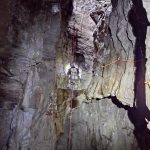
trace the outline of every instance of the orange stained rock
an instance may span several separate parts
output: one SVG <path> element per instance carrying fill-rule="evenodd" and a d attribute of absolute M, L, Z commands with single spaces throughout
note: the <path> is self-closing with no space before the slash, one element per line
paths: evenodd
<path fill-rule="evenodd" d="M 120 59 L 120 56 L 119 58 L 109 63 L 103 65 L 100 67 L 104 68 L 117 63 L 123 63 L 127 62 L 133 64 L 131 63 L 139 62 L 145 59 L 141 59 L 134 61 L 136 60 L 132 59 L 124 60 Z M 145 85 L 147 83 L 146 81 Z"/>
<path fill-rule="evenodd" d="M 146 86 L 147 84 L 150 89 L 150 79 L 146 82 L 145 81 Z"/>

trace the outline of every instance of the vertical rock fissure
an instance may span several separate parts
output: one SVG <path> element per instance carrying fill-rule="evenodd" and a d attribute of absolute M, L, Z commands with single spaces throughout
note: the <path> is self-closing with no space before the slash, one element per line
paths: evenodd
<path fill-rule="evenodd" d="M 132 27 L 132 29 L 133 33 L 136 38 L 134 50 L 134 60 L 135 72 L 134 91 L 134 106 L 133 110 L 135 110 L 133 114 L 132 118 L 134 121 L 130 120 L 134 123 L 135 129 L 134 133 L 140 148 L 143 150 L 148 149 L 150 148 L 150 144 L 148 144 L 150 139 L 150 132 L 147 128 L 147 123 L 145 120 L 145 119 L 149 120 L 150 118 L 150 112 L 147 107 L 146 104 L 145 82 L 146 64 L 146 48 L 145 43 L 147 31 L 147 27 L 149 24 L 146 11 L 144 7 L 143 6 L 142 0 L 138 1 L 132 0 L 133 5 L 130 11 L 129 12 L 129 21 Z"/>
<path fill-rule="evenodd" d="M 136 38 L 136 40 L 134 48 L 134 65 L 136 70 L 135 71 L 135 81 L 134 85 L 135 91 L 135 102 L 133 103 L 137 103 L 133 105 L 136 105 L 140 110 L 140 108 L 143 109 L 146 105 L 145 88 L 145 83 L 144 85 L 145 79 L 146 66 L 145 68 L 146 60 L 146 51 L 145 42 L 147 30 L 147 25 L 144 23 L 148 22 L 147 15 L 145 10 L 142 5 L 142 2 L 134 2 L 133 0 L 133 5 L 129 13 L 129 21 L 132 27 L 133 33 Z"/>
<path fill-rule="evenodd" d="M 146 104 L 145 85 L 146 62 L 146 48 L 145 43 L 147 30 L 147 26 L 150 24 L 148 20 L 146 11 L 143 6 L 142 1 L 138 1 L 132 0 L 133 5 L 128 15 L 129 19 L 129 23 L 131 24 L 133 33 L 136 38 L 134 49 L 134 60 L 135 72 L 134 91 L 134 102 L 133 107 L 131 107 L 127 105 L 123 105 L 117 98 L 118 97 L 109 97 L 116 106 L 120 108 L 123 108 L 128 111 L 128 116 L 130 120 L 133 124 L 135 128 L 134 130 L 134 134 L 139 146 L 141 150 L 146 150 L 150 148 L 150 145 L 148 141 L 150 140 L 150 131 L 147 127 L 147 123 L 146 118 L 149 122 L 150 118 L 150 112 L 147 107 Z"/>
<path fill-rule="evenodd" d="M 148 142 L 150 138 L 150 132 L 147 127 L 147 123 L 145 119 L 149 120 L 150 113 L 146 105 L 145 86 L 145 82 L 146 62 L 146 51 L 145 42 L 147 30 L 147 26 L 149 25 L 146 12 L 144 8 L 143 9 L 142 1 L 137 2 L 133 0 L 133 5 L 129 13 L 129 23 L 131 24 L 133 31 L 133 33 L 136 38 L 134 53 L 135 78 L 134 87 L 134 92 L 135 96 L 134 107 L 132 108 L 126 105 L 121 104 L 117 98 L 115 97 L 111 97 L 113 103 L 119 107 L 119 108 L 123 108 L 128 111 L 128 115 L 130 120 L 134 125 L 135 128 L 134 133 L 140 148 L 145 150 L 150 148 L 150 146 Z"/>
<path fill-rule="evenodd" d="M 112 103 L 118 107 L 118 108 L 122 108 L 126 110 L 128 113 L 128 117 L 131 122 L 134 126 L 134 130 L 133 132 L 140 148 L 142 150 L 148 150 L 150 147 L 150 142 L 149 144 L 150 136 L 150 131 L 147 127 L 147 123 L 145 119 L 146 118 L 142 116 L 141 113 L 137 107 L 130 107 L 129 105 L 125 105 L 120 102 L 117 98 L 116 96 L 111 96 L 107 98 L 111 99 Z"/>

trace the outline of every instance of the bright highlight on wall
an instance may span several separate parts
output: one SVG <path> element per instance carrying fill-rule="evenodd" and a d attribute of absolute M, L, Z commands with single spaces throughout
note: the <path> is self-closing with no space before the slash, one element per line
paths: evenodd
<path fill-rule="evenodd" d="M 69 63 L 65 65 L 65 70 L 66 76 L 68 72 L 71 67 L 70 63 Z M 75 64 L 74 63 L 75 68 L 77 68 L 79 72 L 79 76 L 81 80 L 82 71 L 81 68 L 80 68 Z"/>

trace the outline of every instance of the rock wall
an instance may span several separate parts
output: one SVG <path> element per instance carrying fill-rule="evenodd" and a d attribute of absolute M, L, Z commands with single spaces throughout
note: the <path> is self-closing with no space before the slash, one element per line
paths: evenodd
<path fill-rule="evenodd" d="M 0 42 L 0 109 L 1 113 L 0 118 L 0 148 L 3 150 L 61 150 L 85 150 L 95 150 L 103 149 L 114 150 L 139 149 L 146 150 L 150 148 L 149 142 L 150 138 L 149 123 L 150 118 L 149 107 L 149 64 L 149 19 L 150 13 L 148 1 L 122 0 L 72 0 L 52 0 L 10 1 L 0 1 L 2 9 L 0 14 L 4 14 L 3 20 L 0 24 Z M 78 71 L 78 75 L 79 79 L 75 84 L 74 90 L 71 90 L 71 83 L 69 74 L 68 72 L 73 62 Z"/>
<path fill-rule="evenodd" d="M 66 83 L 65 65 L 68 65 L 72 60 L 71 55 L 73 55 L 75 64 L 82 70 L 81 83 L 77 91 L 81 93 L 79 96 L 77 93 L 78 107 L 71 111 L 67 106 L 66 111 L 64 135 L 60 139 L 58 146 L 58 149 L 67 149 L 69 144 L 69 149 L 141 149 L 148 149 L 149 145 L 148 142 L 150 137 L 149 132 L 149 110 L 148 99 L 145 95 L 149 93 L 148 79 L 145 77 L 149 69 L 146 66 L 146 59 L 149 63 L 147 56 L 148 50 L 148 33 L 149 29 L 148 12 L 148 5 L 145 5 L 146 2 L 138 1 L 100 1 L 92 0 L 86 1 L 74 0 L 73 7 L 74 5 L 73 13 L 68 25 L 68 34 L 65 42 L 68 47 L 66 48 L 62 47 L 58 52 L 58 54 L 63 52 L 63 54 L 58 55 L 57 64 L 58 75 L 57 82 L 58 87 L 67 91 L 68 86 Z M 119 117 L 116 117 L 115 122 L 111 121 L 111 126 L 109 123 L 110 118 L 105 121 L 107 115 L 111 118 L 113 118 L 113 114 L 119 116 L 123 113 L 127 114 L 124 117 L 125 128 L 132 130 L 130 135 L 124 134 L 123 130 L 124 128 L 119 119 Z M 72 43 L 77 40 L 77 48 L 72 52 Z M 90 111 L 89 107 L 93 108 L 96 104 L 101 107 L 92 109 L 91 117 L 89 115 Z M 108 111 L 111 106 L 113 107 L 111 113 Z M 77 30 L 77 35 L 74 36 L 74 30 Z M 79 56 L 82 57 L 82 61 L 79 61 Z M 109 103 L 109 105 L 103 105 L 103 103 Z M 111 127 L 115 126 L 115 132 Z M 96 118 L 100 119 L 97 124 Z M 67 38 L 74 37 L 74 40 Z M 108 138 L 106 143 L 105 135 Z M 116 113 L 114 109 L 119 109 Z M 101 109 L 107 109 L 102 112 Z M 96 134 L 100 132 L 100 136 Z M 67 96 L 65 100 L 66 102 L 68 97 Z M 85 120 L 85 125 L 82 125 Z M 103 114 L 105 118 L 103 121 Z M 107 128 L 103 128 L 104 125 Z M 93 145 L 93 139 L 95 143 Z"/>
<path fill-rule="evenodd" d="M 133 131 L 133 126 L 129 120 L 128 117 L 127 113 L 123 108 L 119 109 L 118 107 L 114 105 L 110 99 L 104 99 L 100 101 L 94 101 L 90 104 L 84 103 L 77 109 L 73 110 L 71 117 L 71 129 L 70 127 L 70 115 L 68 115 L 65 119 L 65 124 L 64 135 L 62 135 L 60 141 L 59 140 L 57 149 L 61 150 L 68 149 L 79 150 L 77 149 L 90 150 L 96 150 L 105 149 L 118 150 L 137 149 L 136 139 L 134 138 Z M 66 137 L 70 136 L 70 140 Z M 71 135 L 69 135 L 70 131 L 71 130 Z"/>
<path fill-rule="evenodd" d="M 25 1 L 27 2 L 21 1 L 10 1 L 10 5 L 9 9 L 10 13 L 10 21 L 8 25 L 8 31 L 6 32 L 7 44 L 3 43 L 1 47 L 3 50 L 1 53 L 2 66 L 1 67 L 1 76 L 2 76 L 0 84 L 2 89 L 1 92 L 1 108 L 3 112 L 4 116 L 1 118 L 2 122 L 1 139 L 3 139 L 0 145 L 1 149 L 10 149 L 14 150 L 21 149 L 54 149 L 56 138 L 55 129 L 52 117 L 46 115 L 50 101 L 53 101 L 55 90 L 55 71 L 56 49 L 59 38 L 61 26 L 61 7 L 59 2 L 43 1 Z M 4 4 L 8 2 L 6 1 Z"/>

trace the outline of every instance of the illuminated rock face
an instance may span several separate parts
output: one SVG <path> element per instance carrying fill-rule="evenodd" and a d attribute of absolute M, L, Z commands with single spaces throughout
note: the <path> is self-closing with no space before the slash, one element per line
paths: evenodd
<path fill-rule="evenodd" d="M 83 55 L 84 61 L 80 62 L 80 61 L 75 62 L 82 68 L 82 73 L 81 88 L 87 90 L 87 95 L 89 99 L 96 98 L 101 98 L 107 97 L 111 95 L 114 96 L 116 95 L 119 100 L 133 106 L 134 92 L 134 70 L 135 72 L 134 63 L 134 48 L 135 38 L 132 32 L 132 28 L 128 20 L 128 14 L 131 7 L 131 1 L 123 2 L 119 1 L 118 2 L 113 2 L 113 7 L 110 1 L 101 1 L 99 2 L 95 0 L 90 1 L 86 1 L 74 1 L 73 5 L 74 5 L 73 13 L 68 25 L 69 35 L 70 36 L 74 34 L 73 28 L 75 27 L 78 32 L 78 39 L 74 38 L 77 42 L 78 48 L 75 52 L 74 56 L 76 59 L 76 53 L 82 55 Z M 69 48 L 62 47 L 58 54 L 58 58 L 57 65 L 59 77 L 62 76 L 62 78 L 58 80 L 58 87 L 59 85 L 62 89 L 64 84 L 62 80 L 64 78 L 63 73 L 63 66 L 69 63 L 71 57 L 71 41 L 66 42 L 66 45 L 70 44 Z M 62 51 L 65 52 L 63 56 L 61 55 Z"/>
<path fill-rule="evenodd" d="M 0 110 L 0 149 L 19 150 L 64 150 L 68 149 L 77 150 L 97 150 L 101 149 L 116 150 L 150 149 L 149 141 L 150 139 L 149 129 L 147 128 L 150 118 L 148 97 L 150 97 L 150 90 L 148 86 L 149 74 L 149 32 L 150 8 L 147 1 L 138 1 L 105 0 L 101 1 L 97 0 L 50 0 L 24 1 L 20 0 L 16 1 L 0 1 L 0 15 L 4 14 L 0 23 Z M 76 87 L 71 87 L 70 75 L 68 73 L 73 62 L 77 71 L 76 76 L 79 83 L 75 83 Z M 70 106 L 74 106 L 72 112 Z"/>

